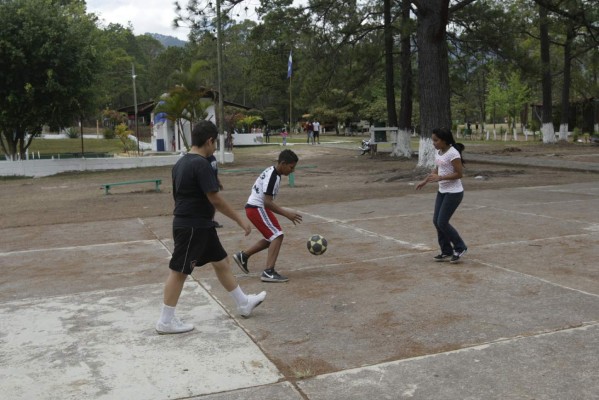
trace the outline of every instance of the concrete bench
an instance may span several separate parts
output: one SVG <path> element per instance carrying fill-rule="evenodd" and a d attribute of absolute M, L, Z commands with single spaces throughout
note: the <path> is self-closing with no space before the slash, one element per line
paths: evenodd
<path fill-rule="evenodd" d="M 116 186 L 128 185 L 132 184 L 151 183 L 149 182 L 155 183 L 155 188 L 156 192 L 160 192 L 160 185 L 163 181 L 160 179 L 146 179 L 142 180 L 137 180 L 121 182 L 112 183 L 104 184 L 100 187 L 105 190 L 105 194 L 108 195 L 111 187 Z"/>

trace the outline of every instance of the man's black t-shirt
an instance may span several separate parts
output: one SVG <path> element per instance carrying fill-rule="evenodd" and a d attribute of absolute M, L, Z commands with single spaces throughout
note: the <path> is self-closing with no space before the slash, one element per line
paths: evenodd
<path fill-rule="evenodd" d="M 202 156 L 195 154 L 186 154 L 175 164 L 172 170 L 173 192 L 175 203 L 173 227 L 186 227 L 207 228 L 215 226 L 213 219 L 215 213 L 215 209 L 208 199 L 206 193 L 219 191 L 219 187 L 215 175 L 214 171 L 209 161 Z"/>

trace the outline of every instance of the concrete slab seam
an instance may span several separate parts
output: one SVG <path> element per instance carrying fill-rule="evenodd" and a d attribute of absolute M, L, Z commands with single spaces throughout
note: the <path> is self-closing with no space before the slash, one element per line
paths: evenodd
<path fill-rule="evenodd" d="M 329 373 L 316 376 L 315 379 L 321 379 L 330 376 L 334 376 L 342 374 L 349 374 L 356 373 L 362 370 L 373 369 L 378 369 L 382 367 L 390 366 L 437 357 L 450 355 L 473 351 L 479 351 L 487 349 L 495 345 L 499 345 L 508 344 L 524 340 L 540 338 L 565 333 L 570 333 L 578 331 L 584 331 L 594 327 L 599 327 L 599 321 L 583 323 L 579 326 L 558 330 L 540 332 L 535 334 L 527 335 L 520 335 L 509 338 L 502 338 L 492 341 L 465 347 L 459 349 L 443 352 L 435 353 L 381 363 L 376 363 Z"/>
<path fill-rule="evenodd" d="M 535 217 L 543 218 L 560 221 L 567 222 L 580 223 L 589 224 L 589 222 L 587 221 L 574 220 L 566 219 L 559 218 L 547 215 L 540 214 L 529 212 L 521 212 L 521 211 L 505 209 L 497 207 L 488 207 L 491 209 L 498 210 L 500 211 L 518 215 L 534 216 Z M 540 203 L 536 205 L 544 204 L 543 205 L 546 203 Z"/>
<path fill-rule="evenodd" d="M 201 281 L 197 279 L 190 275 L 191 279 L 200 287 L 205 291 L 207 295 L 213 299 L 222 309 L 224 313 L 228 315 L 232 320 L 235 325 L 251 340 L 265 357 L 276 367 L 276 364 L 271 358 L 262 346 L 260 342 L 240 323 L 236 316 L 231 313 L 220 299 L 213 294 L 212 290 L 204 285 Z M 287 381 L 284 376 L 281 372 L 277 366 L 277 370 L 279 375 L 279 382 Z"/>
<path fill-rule="evenodd" d="M 595 233 L 581 233 L 579 234 L 575 234 L 549 237 L 533 239 L 521 240 L 505 242 L 498 242 L 487 244 L 481 244 L 476 247 L 483 248 L 490 248 L 508 245 L 524 244 L 532 242 L 542 242 L 550 240 L 557 240 L 562 239 L 577 238 L 593 236 Z"/>
<path fill-rule="evenodd" d="M 150 227 L 146 225 L 142 218 L 137 218 L 138 222 L 150 233 L 151 233 L 169 254 L 172 258 L 172 253 L 169 249 L 164 242 Z"/>
<path fill-rule="evenodd" d="M 368 236 L 381 238 L 387 240 L 409 247 L 421 250 L 433 250 L 428 246 L 424 244 L 418 243 L 412 243 L 404 241 L 394 238 L 390 236 L 384 235 L 364 229 L 350 225 L 342 223 L 342 221 L 335 219 L 328 218 L 323 216 L 306 212 L 307 211 L 297 210 L 301 213 L 316 218 L 322 219 L 328 222 L 337 224 L 337 226 L 346 228 Z"/>
<path fill-rule="evenodd" d="M 322 265 L 322 264 L 299 267 L 294 270 L 298 271 L 303 271 L 320 268 L 328 268 L 346 266 L 363 263 L 383 261 L 396 258 L 406 258 L 412 256 L 423 254 L 424 253 L 404 253 L 404 254 L 388 256 L 374 258 L 368 259 L 363 259 L 354 261 L 350 261 L 341 263 L 335 263 Z M 241 276 L 247 276 L 246 274 Z"/>
<path fill-rule="evenodd" d="M 122 291 L 133 291 L 135 290 L 158 285 L 164 285 L 162 284 L 157 284 L 147 284 L 132 286 L 128 286 L 123 288 L 111 289 L 105 289 L 93 290 L 77 292 L 72 292 L 67 295 L 63 294 L 51 295 L 47 295 L 36 297 L 31 297 L 3 302 L 0 301 L 0 304 L 7 305 L 22 305 L 27 304 L 38 301 L 42 299 L 46 300 L 63 299 L 69 298 L 75 296 L 83 295 L 90 296 L 106 294 L 108 293 Z"/>
<path fill-rule="evenodd" d="M 471 258 L 472 260 L 488 267 L 502 270 L 508 272 L 523 276 L 548 284 L 552 286 L 561 288 L 569 291 L 573 291 L 581 294 L 597 298 L 599 298 L 599 294 L 592 293 L 562 285 L 537 276 L 532 275 L 517 271 L 507 268 L 496 265 L 473 258 Z"/>
<path fill-rule="evenodd" d="M 154 244 L 159 241 L 153 239 L 148 240 L 137 240 L 117 242 L 104 243 L 62 247 L 21 250 L 0 253 L 0 257 L 5 256 L 9 256 L 21 254 L 26 254 L 40 252 L 44 252 L 63 251 L 72 250 L 89 249 L 102 247 L 113 246 L 136 244 Z M 161 247 L 165 246 L 161 242 Z"/>

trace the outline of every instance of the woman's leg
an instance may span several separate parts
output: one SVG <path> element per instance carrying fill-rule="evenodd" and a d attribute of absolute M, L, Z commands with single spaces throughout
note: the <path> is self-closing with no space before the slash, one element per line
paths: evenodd
<path fill-rule="evenodd" d="M 433 218 L 433 223 L 436 229 L 437 233 L 438 243 L 442 254 L 447 255 L 453 255 L 453 250 L 450 239 L 440 227 L 442 221 L 440 221 L 440 216 L 443 206 L 446 194 L 444 193 L 437 192 L 435 203 L 434 213 Z"/>
<path fill-rule="evenodd" d="M 439 235 L 439 243 L 445 245 L 449 242 L 449 246 L 453 245 L 453 250 L 458 253 L 466 250 L 466 246 L 456 229 L 449 223 L 449 221 L 462 201 L 464 192 L 458 193 L 445 193 L 441 194 L 441 200 L 438 195 L 435 210 L 436 210 L 434 222 Z M 447 255 L 452 253 L 443 253 Z"/>

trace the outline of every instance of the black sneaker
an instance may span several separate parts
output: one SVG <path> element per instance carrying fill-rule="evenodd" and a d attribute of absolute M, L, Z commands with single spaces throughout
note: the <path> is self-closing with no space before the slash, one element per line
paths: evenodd
<path fill-rule="evenodd" d="M 451 258 L 450 263 L 456 263 L 460 262 L 461 257 L 462 257 L 466 254 L 467 250 L 467 249 L 462 250 L 464 251 L 458 252 L 454 252 L 453 256 Z"/>
<path fill-rule="evenodd" d="M 448 254 L 440 254 L 433 257 L 433 260 L 437 262 L 445 262 L 450 260 L 453 256 Z"/>
<path fill-rule="evenodd" d="M 268 269 L 270 270 L 264 270 L 262 273 L 261 277 L 261 281 L 266 282 L 286 282 L 289 280 L 287 277 L 283 276 L 278 273 L 273 269 Z"/>
<path fill-rule="evenodd" d="M 247 265 L 249 256 L 248 258 L 241 250 L 240 252 L 233 254 L 233 258 L 236 263 L 243 272 L 247 274 L 249 273 L 249 270 Z"/>

